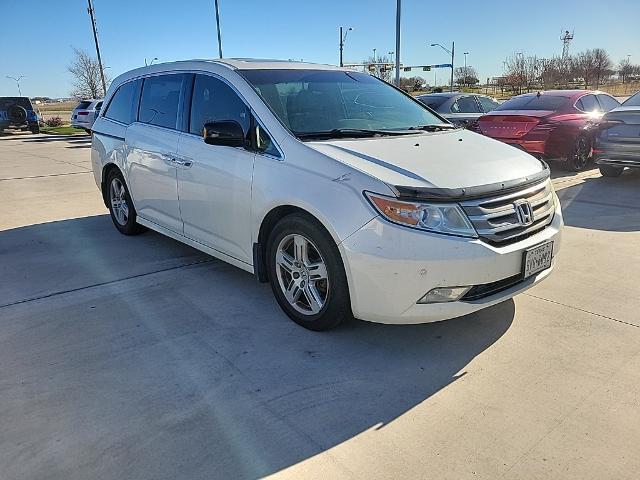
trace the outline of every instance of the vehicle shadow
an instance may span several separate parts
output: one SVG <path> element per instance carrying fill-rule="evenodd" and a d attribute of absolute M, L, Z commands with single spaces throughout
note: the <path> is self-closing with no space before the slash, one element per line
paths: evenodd
<path fill-rule="evenodd" d="M 582 228 L 626 232 L 640 230 L 640 170 L 627 169 L 619 178 L 600 177 L 592 178 L 585 178 L 584 182 L 561 189 L 557 193 L 562 205 L 565 224 Z"/>
<path fill-rule="evenodd" d="M 117 234 L 105 215 L 16 228 L 0 232 L 0 273 L 13 281 L 0 289 L 0 307 L 0 376 L 1 430 L 11 436 L 0 456 L 0 467 L 9 476 L 60 478 L 203 478 L 254 478 L 268 475 L 323 452 L 370 429 L 381 429 L 464 375 L 466 365 L 496 342 L 509 329 L 516 311 L 512 300 L 478 313 L 443 322 L 410 326 L 380 325 L 355 320 L 331 332 L 309 332 L 290 321 L 278 307 L 267 285 L 257 283 L 253 276 L 152 232 L 131 238 Z"/>

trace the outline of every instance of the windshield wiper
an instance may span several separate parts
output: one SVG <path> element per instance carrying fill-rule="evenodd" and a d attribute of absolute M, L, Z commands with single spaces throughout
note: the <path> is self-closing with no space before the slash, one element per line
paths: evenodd
<path fill-rule="evenodd" d="M 431 132 L 438 131 L 447 130 L 451 130 L 461 128 L 451 124 L 429 124 L 425 125 L 414 126 L 408 127 L 407 130 L 418 130 Z"/>
<path fill-rule="evenodd" d="M 328 138 L 371 137 L 387 135 L 404 135 L 412 133 L 406 129 L 398 130 L 383 130 L 367 129 L 345 128 L 338 128 L 326 131 L 306 132 L 293 132 L 295 136 L 301 139 L 321 139 Z"/>

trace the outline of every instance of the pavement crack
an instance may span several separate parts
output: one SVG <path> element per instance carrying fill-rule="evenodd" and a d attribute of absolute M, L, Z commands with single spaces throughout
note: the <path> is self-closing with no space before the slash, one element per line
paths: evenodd
<path fill-rule="evenodd" d="M 640 328 L 640 325 L 629 322 L 612 317 L 584 309 L 553 300 L 535 295 L 528 293 L 523 293 L 523 295 L 535 298 L 544 301 L 558 305 L 562 306 L 585 313 L 596 316 L 626 325 L 638 328 Z"/>
<path fill-rule="evenodd" d="M 28 298 L 0 305 L 0 309 L 3 308 L 22 304 L 66 294 L 68 293 L 72 293 L 101 286 L 115 284 L 124 281 L 143 277 L 168 271 L 204 264 L 212 263 L 216 261 L 214 258 L 209 260 L 203 260 L 152 271 L 107 281 L 95 283 L 90 285 L 52 292 L 47 294 Z"/>

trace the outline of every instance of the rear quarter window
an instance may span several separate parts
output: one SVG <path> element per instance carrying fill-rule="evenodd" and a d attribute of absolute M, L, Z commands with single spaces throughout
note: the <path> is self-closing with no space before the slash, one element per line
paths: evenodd
<path fill-rule="evenodd" d="M 124 83 L 118 88 L 110 102 L 104 115 L 107 118 L 128 125 L 132 123 L 136 118 L 135 111 L 137 104 L 137 100 L 139 96 L 140 80 Z"/>

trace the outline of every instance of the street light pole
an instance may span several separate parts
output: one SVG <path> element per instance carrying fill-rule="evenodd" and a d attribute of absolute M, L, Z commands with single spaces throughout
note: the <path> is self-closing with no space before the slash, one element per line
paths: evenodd
<path fill-rule="evenodd" d="M 9 75 L 7 75 L 6 78 L 12 79 L 16 82 L 19 93 L 19 96 L 22 96 L 21 92 L 20 83 L 19 83 L 22 78 L 24 78 L 23 74 L 18 77 L 17 78 Z"/>
<path fill-rule="evenodd" d="M 219 9 L 218 0 L 214 0 L 216 19 L 217 34 L 218 46 L 219 54 L 219 58 L 223 58 L 222 48 L 221 41 L 220 20 L 219 15 Z"/>
<path fill-rule="evenodd" d="M 454 69 L 455 49 L 455 42 L 452 42 L 451 59 L 451 72 L 450 87 L 450 91 L 453 92 L 454 76 Z"/>
<path fill-rule="evenodd" d="M 468 77 L 467 66 L 467 55 L 470 53 L 468 52 L 463 52 L 464 58 L 464 84 L 465 88 L 467 86 L 466 82 Z"/>
<path fill-rule="evenodd" d="M 340 67 L 343 67 L 343 50 L 347 35 L 349 31 L 353 30 L 353 28 L 348 26 L 343 36 L 343 26 L 339 27 L 339 63 Z"/>
<path fill-rule="evenodd" d="M 102 63 L 97 33 L 97 29 L 92 0 L 88 0 L 88 12 L 90 16 L 92 25 L 94 39 L 97 55 L 98 62 L 100 71 L 101 79 L 103 90 L 103 96 L 106 96 L 106 91 L 107 91 L 105 78 L 104 73 L 104 69 Z"/>
<path fill-rule="evenodd" d="M 453 92 L 454 71 L 455 49 L 455 42 L 452 42 L 452 49 L 450 50 L 438 43 L 433 43 L 432 42 L 431 47 L 439 46 L 441 48 L 447 53 L 451 55 L 451 68 L 450 87 L 450 91 Z"/>
<path fill-rule="evenodd" d="M 401 0 L 397 0 L 396 19 L 396 39 L 395 58 L 395 83 L 398 88 L 400 87 L 400 38 L 401 16 Z"/>

